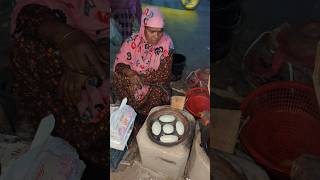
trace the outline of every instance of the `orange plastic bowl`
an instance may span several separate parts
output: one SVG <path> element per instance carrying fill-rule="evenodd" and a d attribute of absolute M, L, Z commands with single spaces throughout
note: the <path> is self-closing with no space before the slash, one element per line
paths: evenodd
<path fill-rule="evenodd" d="M 186 99 L 187 99 L 186 102 L 185 106 L 188 111 L 193 115 L 198 118 L 202 117 L 201 116 L 201 112 L 208 111 L 210 111 L 210 97 L 207 88 L 192 88 L 187 92 Z"/>

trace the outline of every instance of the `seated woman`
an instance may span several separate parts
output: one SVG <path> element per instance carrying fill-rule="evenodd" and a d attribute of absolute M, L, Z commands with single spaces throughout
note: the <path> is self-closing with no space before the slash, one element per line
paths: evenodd
<path fill-rule="evenodd" d="M 154 7 L 146 7 L 141 18 L 141 24 L 139 33 L 135 33 L 124 42 L 118 54 L 117 54 L 114 66 L 113 83 L 113 87 L 119 100 L 128 97 L 128 104 L 132 106 L 142 117 L 146 117 L 151 109 L 156 106 L 167 104 L 169 104 L 171 92 L 170 85 L 172 61 L 173 42 L 169 36 L 163 32 L 164 30 L 164 20 L 160 10 Z"/>
<path fill-rule="evenodd" d="M 32 125 L 34 130 L 38 127 L 40 120 L 49 114 L 53 114 L 56 120 L 55 128 L 53 134 L 64 139 L 77 149 L 81 159 L 85 161 L 87 167 L 83 177 L 89 176 L 89 172 L 95 171 L 94 175 L 98 176 L 97 172 L 106 177 L 108 163 L 107 156 L 109 148 L 106 142 L 108 125 L 106 120 L 109 113 L 109 101 L 106 70 L 108 61 L 107 49 L 108 27 L 106 1 L 102 0 L 94 0 L 90 1 L 78 0 L 18 0 L 11 16 L 11 33 L 14 38 L 14 47 L 10 62 L 10 67 L 14 76 L 13 91 L 17 101 L 17 122 L 26 122 Z"/>

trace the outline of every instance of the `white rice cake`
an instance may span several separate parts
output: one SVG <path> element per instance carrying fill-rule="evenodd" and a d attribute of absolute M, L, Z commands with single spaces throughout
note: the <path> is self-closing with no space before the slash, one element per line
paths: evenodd
<path fill-rule="evenodd" d="M 161 130 L 161 125 L 159 121 L 155 121 L 152 125 L 152 133 L 157 136 L 158 135 L 160 134 Z"/>
<path fill-rule="evenodd" d="M 166 123 L 173 122 L 175 120 L 175 116 L 171 115 L 163 115 L 159 117 L 159 120 L 162 122 Z"/>
<path fill-rule="evenodd" d="M 176 130 L 179 135 L 183 135 L 184 133 L 184 125 L 181 121 L 177 121 L 176 124 Z"/>
<path fill-rule="evenodd" d="M 178 136 L 174 135 L 164 135 L 160 137 L 160 141 L 164 143 L 172 143 L 178 141 Z"/>
<path fill-rule="evenodd" d="M 163 132 L 166 134 L 170 134 L 174 131 L 174 127 L 170 124 L 165 124 L 162 128 Z"/>

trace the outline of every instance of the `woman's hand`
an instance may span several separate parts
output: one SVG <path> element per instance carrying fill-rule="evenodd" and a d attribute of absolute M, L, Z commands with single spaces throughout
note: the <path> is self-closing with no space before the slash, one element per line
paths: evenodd
<path fill-rule="evenodd" d="M 98 77 L 102 79 L 106 78 L 107 58 L 106 54 L 101 54 L 97 47 L 96 47 L 94 43 L 86 34 L 67 25 L 56 21 L 52 21 L 50 22 L 46 22 L 41 25 L 38 30 L 40 38 L 45 39 L 55 44 L 60 50 L 61 55 L 64 62 L 64 66 L 65 68 L 63 76 L 60 83 L 61 85 L 60 93 L 66 98 L 66 100 L 75 104 L 76 104 L 80 97 L 81 89 L 84 84 L 85 80 L 89 77 Z"/>
<path fill-rule="evenodd" d="M 49 21 L 42 24 L 39 28 L 38 32 L 41 39 L 47 40 L 55 44 L 60 50 L 61 55 L 64 61 L 66 66 L 71 69 L 78 72 L 85 73 L 91 76 L 97 76 L 103 79 L 106 75 L 106 56 L 100 53 L 98 49 L 95 45 L 93 41 L 84 33 L 79 30 L 77 30 L 66 24 L 60 22 L 54 21 Z"/>
<path fill-rule="evenodd" d="M 128 69 L 125 73 L 131 83 L 131 84 L 135 85 L 139 88 L 142 88 L 143 84 L 142 77 L 138 75 L 138 73 L 130 69 Z"/>
<path fill-rule="evenodd" d="M 106 66 L 105 61 L 106 63 L 105 57 L 99 52 L 97 48 L 91 40 L 83 33 L 79 31 L 71 31 L 69 36 L 62 40 L 62 41 L 58 46 L 60 49 L 61 55 L 65 63 L 65 66 L 75 71 L 86 74 L 90 76 L 96 76 L 104 79 L 106 75 Z"/>
<path fill-rule="evenodd" d="M 106 78 L 106 71 L 107 65 L 103 62 L 106 62 L 106 57 L 103 57 L 90 39 L 84 34 L 78 31 L 71 34 L 69 38 L 64 40 L 60 46 L 61 55 L 63 59 L 66 68 L 63 75 L 61 82 L 62 93 L 66 99 L 66 100 L 75 104 L 79 103 L 81 90 L 86 80 L 90 77 L 98 77 L 102 79 Z"/>
<path fill-rule="evenodd" d="M 62 77 L 60 81 L 59 92 L 60 96 L 62 96 L 66 102 L 71 103 L 75 105 L 80 101 L 81 91 L 84 86 L 86 82 L 89 77 L 85 75 L 80 74 L 68 71 L 64 72 Z"/>

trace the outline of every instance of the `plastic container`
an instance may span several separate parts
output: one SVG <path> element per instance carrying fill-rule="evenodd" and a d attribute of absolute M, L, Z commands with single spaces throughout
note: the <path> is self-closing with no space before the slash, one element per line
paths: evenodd
<path fill-rule="evenodd" d="M 131 133 L 133 129 L 135 119 L 137 114 L 131 106 L 127 105 L 126 106 L 127 100 L 127 98 L 124 98 L 121 103 L 120 107 L 118 108 L 111 106 L 110 109 L 111 114 L 110 115 L 110 147 L 119 150 L 124 150 Z"/>

